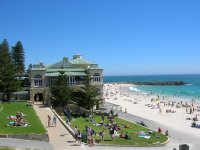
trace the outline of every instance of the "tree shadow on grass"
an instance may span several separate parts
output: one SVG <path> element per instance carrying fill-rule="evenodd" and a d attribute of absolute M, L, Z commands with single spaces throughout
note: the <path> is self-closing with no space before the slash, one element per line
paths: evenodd
<path fill-rule="evenodd" d="M 103 141 L 113 141 L 110 139 L 111 140 L 106 139 Z"/>

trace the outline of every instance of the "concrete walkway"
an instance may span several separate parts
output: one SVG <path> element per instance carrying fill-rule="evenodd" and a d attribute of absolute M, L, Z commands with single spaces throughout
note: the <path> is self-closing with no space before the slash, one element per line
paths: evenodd
<path fill-rule="evenodd" d="M 48 117 L 47 117 L 49 114 L 52 119 L 54 115 L 52 111 L 49 107 L 46 107 L 40 103 L 35 103 L 34 106 L 34 108 L 37 114 L 42 122 L 48 133 L 50 142 L 55 150 L 67 150 L 65 149 L 74 150 L 82 150 L 86 149 L 85 145 L 82 144 L 81 146 L 77 144 L 72 136 L 67 130 L 60 122 L 57 118 L 57 123 L 56 127 L 48 127 Z"/>
<path fill-rule="evenodd" d="M 4 138 L 0 138 L 0 146 L 3 147 L 8 147 L 15 148 L 17 150 L 24 150 L 22 149 L 29 150 L 38 150 L 40 149 L 45 150 L 49 150 L 53 149 L 52 145 L 50 143 L 46 142 L 38 141 L 34 141 L 19 139 Z"/>

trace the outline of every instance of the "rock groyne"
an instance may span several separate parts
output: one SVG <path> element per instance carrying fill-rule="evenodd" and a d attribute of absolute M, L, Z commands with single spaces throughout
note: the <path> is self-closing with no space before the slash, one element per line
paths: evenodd
<path fill-rule="evenodd" d="M 161 81 L 158 81 L 154 82 L 131 82 L 132 84 L 139 85 L 159 85 L 159 86 L 161 85 L 166 86 L 164 85 L 169 85 L 173 86 L 178 85 L 185 85 L 188 83 L 181 81 L 163 81 L 165 82 Z"/>

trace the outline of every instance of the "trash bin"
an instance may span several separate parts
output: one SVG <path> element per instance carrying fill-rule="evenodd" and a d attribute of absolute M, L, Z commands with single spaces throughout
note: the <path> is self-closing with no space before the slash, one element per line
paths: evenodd
<path fill-rule="evenodd" d="M 87 134 L 88 133 L 84 132 L 82 134 L 82 142 L 87 143 Z"/>
<path fill-rule="evenodd" d="M 189 146 L 186 144 L 181 144 L 183 145 L 179 145 L 179 150 L 189 150 Z"/>

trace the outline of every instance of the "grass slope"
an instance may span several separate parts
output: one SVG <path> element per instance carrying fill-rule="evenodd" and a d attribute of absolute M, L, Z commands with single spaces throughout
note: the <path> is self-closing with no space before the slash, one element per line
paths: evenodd
<path fill-rule="evenodd" d="M 0 111 L 1 109 L 0 116 L 0 134 L 30 134 L 32 133 L 37 134 L 41 134 L 45 133 L 45 129 L 41 122 L 36 114 L 36 113 L 32 107 L 28 107 L 26 106 L 26 102 L 13 102 L 11 103 L 0 103 Z M 14 115 L 15 116 L 18 111 L 22 112 L 27 116 L 23 118 L 28 121 L 30 124 L 30 126 L 26 127 L 6 127 L 10 120 L 6 118 L 10 115 Z M 2 106 L 4 108 L 1 110 Z"/>
<path fill-rule="evenodd" d="M 149 146 L 153 144 L 154 143 L 159 142 L 161 143 L 166 141 L 167 139 L 167 137 L 165 135 L 157 133 L 158 132 L 153 131 L 154 134 L 151 135 L 150 139 L 148 139 L 140 138 L 137 132 L 144 131 L 150 131 L 149 129 L 145 128 L 134 123 L 129 122 L 119 118 L 115 118 L 115 122 L 121 127 L 123 123 L 124 124 L 129 125 L 132 127 L 130 128 L 120 128 L 122 129 L 121 130 L 117 132 L 120 134 L 122 130 L 124 133 L 128 132 L 131 137 L 131 139 L 125 139 L 117 137 L 116 136 L 112 142 L 110 135 L 109 134 L 109 130 L 105 127 L 101 127 L 93 125 L 91 122 L 89 122 L 85 121 L 90 119 L 91 118 L 76 117 L 78 118 L 73 117 L 72 122 L 71 120 L 72 127 L 78 126 L 78 129 L 82 131 L 83 133 L 85 130 L 85 126 L 88 126 L 92 128 L 97 133 L 94 140 L 99 141 L 99 138 L 98 133 L 103 130 L 104 130 L 105 135 L 104 137 L 104 141 L 101 141 L 100 144 L 107 144 L 122 145 L 126 145 L 145 146 Z M 94 119 L 96 123 L 100 123 L 101 121 L 101 117 L 96 115 L 93 115 Z M 108 123 L 107 119 L 105 119 L 105 123 Z M 159 136 L 160 138 L 157 137 Z"/>

